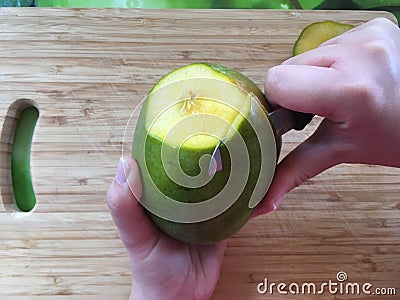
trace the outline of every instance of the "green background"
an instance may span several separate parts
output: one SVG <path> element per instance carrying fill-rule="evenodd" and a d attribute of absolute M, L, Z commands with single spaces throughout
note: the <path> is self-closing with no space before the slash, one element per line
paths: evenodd
<path fill-rule="evenodd" d="M 110 7 L 119 8 L 204 8 L 259 9 L 344 9 L 377 10 L 384 10 L 392 12 L 400 22 L 400 0 L 199 0 L 195 1 L 187 0 L 0 0 L 0 6 L 15 6 L 19 7 L 26 6 L 59 7 L 89 7 L 106 8 Z"/>

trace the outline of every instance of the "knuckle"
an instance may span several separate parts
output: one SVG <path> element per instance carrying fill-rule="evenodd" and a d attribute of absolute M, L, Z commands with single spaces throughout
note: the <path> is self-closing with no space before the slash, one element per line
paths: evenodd
<path fill-rule="evenodd" d="M 392 23 L 389 19 L 382 17 L 377 17 L 379 18 L 375 18 L 373 22 L 377 24 L 383 25 L 386 26 L 393 23 L 393 21 Z"/>
<path fill-rule="evenodd" d="M 357 102 L 361 101 L 363 102 L 368 99 L 371 99 L 373 95 L 373 88 L 371 84 L 366 81 L 363 81 L 359 82 L 354 82 L 346 88 L 352 100 Z M 356 103 L 357 106 L 361 103 Z"/>
<path fill-rule="evenodd" d="M 363 50 L 370 55 L 371 55 L 377 59 L 382 59 L 387 58 L 389 49 L 392 47 L 391 43 L 385 39 L 381 38 L 375 38 L 366 42 L 363 46 Z"/>
<path fill-rule="evenodd" d="M 372 24 L 366 28 L 366 30 L 368 34 L 369 37 L 373 39 L 376 38 L 380 38 L 380 37 L 385 35 L 386 34 L 386 30 L 385 27 L 379 24 L 374 23 Z"/>
<path fill-rule="evenodd" d="M 379 28 L 383 31 L 390 31 L 397 27 L 395 23 L 394 23 L 388 19 L 383 17 L 378 17 L 369 22 L 369 27 L 371 28 L 376 27 L 374 28 Z"/>
<path fill-rule="evenodd" d="M 385 92 L 384 93 L 383 87 L 372 80 L 364 80 L 354 84 L 349 87 L 350 93 L 349 93 L 351 101 L 349 101 L 348 109 L 352 112 L 352 123 L 365 122 L 365 117 L 383 113 L 382 98 Z"/>
<path fill-rule="evenodd" d="M 368 110 L 370 110 L 370 106 L 374 104 L 378 89 L 375 83 L 370 80 L 364 79 L 366 80 L 361 80 L 357 82 L 353 82 L 348 84 L 345 88 L 346 94 L 346 98 L 350 100 L 346 104 L 347 109 L 352 112 L 357 111 L 361 108 Z"/>

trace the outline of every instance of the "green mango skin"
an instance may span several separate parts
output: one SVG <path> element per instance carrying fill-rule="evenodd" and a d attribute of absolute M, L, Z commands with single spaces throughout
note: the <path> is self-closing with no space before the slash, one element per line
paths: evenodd
<path fill-rule="evenodd" d="M 146 164 L 150 174 L 141 171 L 143 192 L 141 201 L 150 202 L 154 205 L 161 206 L 167 199 L 160 197 L 158 192 L 153 190 L 148 182 L 152 180 L 163 193 L 177 201 L 186 202 L 198 202 L 206 200 L 214 196 L 225 186 L 231 170 L 229 154 L 225 146 L 220 147 L 223 170 L 215 174 L 214 178 L 205 186 L 195 189 L 181 187 L 169 179 L 162 166 L 161 153 L 161 141 L 147 135 L 143 125 L 143 121 L 139 119 L 133 145 L 133 156 L 138 162 L 140 169 Z M 248 200 L 257 180 L 260 168 L 260 147 L 254 132 L 248 123 L 239 128 L 240 134 L 247 136 L 246 143 L 250 153 L 250 175 L 244 191 L 237 201 L 226 211 L 213 219 L 196 223 L 177 223 L 159 217 L 149 212 L 150 217 L 159 228 L 169 235 L 181 241 L 195 244 L 215 242 L 226 238 L 238 231 L 248 220 L 254 210 L 248 207 Z M 208 149 L 201 151 L 181 150 L 180 162 L 183 170 L 189 174 L 197 173 L 199 158 L 205 154 L 211 154 L 214 149 Z M 140 153 L 141 141 L 145 140 L 145 159 Z"/>
<path fill-rule="evenodd" d="M 149 182 L 153 181 L 164 194 L 177 201 L 186 202 L 200 202 L 208 199 L 217 194 L 225 185 L 230 175 L 231 166 L 229 154 L 224 144 L 220 148 L 223 169 L 215 174 L 213 179 L 203 187 L 193 189 L 180 186 L 169 179 L 162 166 L 161 153 L 161 141 L 147 134 L 145 123 L 148 102 L 144 102 L 136 127 L 132 149 L 132 155 L 137 161 L 140 168 L 142 179 L 142 195 L 141 202 L 163 207 L 163 201 L 169 201 L 158 193 Z M 166 220 L 147 211 L 150 217 L 161 230 L 174 238 L 188 243 L 197 244 L 216 242 L 227 238 L 239 230 L 249 219 L 254 209 L 249 208 L 248 203 L 259 176 L 261 165 L 261 149 L 256 134 L 248 121 L 244 120 L 239 126 L 238 131 L 244 139 L 249 153 L 250 167 L 248 178 L 242 193 L 234 204 L 220 215 L 205 221 L 194 223 L 179 223 Z M 181 168 L 190 175 L 197 175 L 200 170 L 198 165 L 200 157 L 205 154 L 212 154 L 213 149 L 181 149 L 180 156 Z M 248 87 L 257 88 L 257 90 L 253 90 L 256 95 L 262 95 L 262 102 L 268 107 L 265 97 L 255 84 L 238 72 L 219 66 L 208 64 L 216 70 L 227 73 L 242 85 L 247 83 Z M 279 138 L 277 144 L 280 148 L 281 141 Z"/>

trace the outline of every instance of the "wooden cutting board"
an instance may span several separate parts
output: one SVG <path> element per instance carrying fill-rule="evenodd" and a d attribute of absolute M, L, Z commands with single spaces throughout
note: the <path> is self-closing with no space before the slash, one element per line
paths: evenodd
<path fill-rule="evenodd" d="M 131 276 L 126 255 L 106 206 L 106 191 L 113 178 L 122 149 L 130 149 L 130 129 L 124 142 L 124 130 L 132 113 L 151 87 L 162 75 L 176 67 L 199 61 L 210 61 L 240 70 L 262 87 L 266 70 L 290 57 L 293 44 L 302 28 L 314 21 L 334 20 L 357 25 L 381 15 L 395 21 L 392 15 L 382 12 L 325 11 L 217 10 L 196 10 L 42 9 L 2 9 L 0 14 L 0 117 L 1 127 L 0 286 L 0 299 L 127 299 L 130 290 Z M 373 166 L 341 165 L 325 172 L 288 194 L 278 211 L 251 221 L 230 240 L 214 299 L 313 299 L 310 295 L 258 295 L 257 284 L 266 278 L 271 282 L 298 283 L 335 281 L 339 270 L 347 273 L 349 282 L 370 282 L 376 287 L 395 287 L 397 295 L 386 299 L 398 299 L 400 292 L 400 169 Z M 14 213 L 10 175 L 10 154 L 15 110 L 9 109 L 17 99 L 29 99 L 38 105 L 41 113 L 32 145 L 32 172 L 38 205 L 32 214 Z M 317 118 L 304 131 L 285 134 L 282 156 L 311 134 L 321 120 Z M 338 299 L 363 299 L 367 297 L 336 295 Z M 336 297 L 326 292 L 315 299 L 332 299 Z M 369 296 L 368 299 L 383 299 L 382 296 Z"/>

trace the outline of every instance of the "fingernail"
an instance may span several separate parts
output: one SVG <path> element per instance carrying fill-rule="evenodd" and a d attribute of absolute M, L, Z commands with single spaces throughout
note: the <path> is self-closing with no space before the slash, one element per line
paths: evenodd
<path fill-rule="evenodd" d="M 118 184 L 122 185 L 126 183 L 127 181 L 127 175 L 126 177 L 128 170 L 128 165 L 122 156 L 119 161 L 115 178 L 115 180 Z"/>

